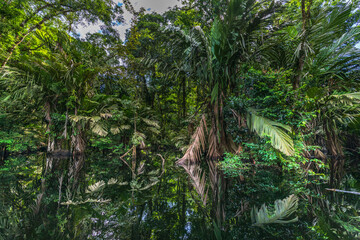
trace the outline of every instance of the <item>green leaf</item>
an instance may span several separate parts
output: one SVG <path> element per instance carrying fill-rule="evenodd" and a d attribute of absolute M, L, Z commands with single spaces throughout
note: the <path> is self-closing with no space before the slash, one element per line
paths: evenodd
<path fill-rule="evenodd" d="M 271 141 L 272 146 L 288 156 L 292 156 L 294 153 L 294 144 L 292 138 L 285 131 L 291 131 L 291 128 L 289 126 L 279 123 L 273 121 L 261 116 L 257 115 L 255 110 L 250 110 L 247 117 L 247 123 L 252 132 L 254 131 L 261 137 L 269 136 Z"/>
<path fill-rule="evenodd" d="M 298 217 L 296 217 L 290 220 L 285 220 L 296 211 L 298 207 L 298 197 L 294 195 L 290 195 L 289 197 L 282 200 L 276 200 L 274 204 L 275 204 L 275 209 L 274 213 L 270 215 L 267 208 L 265 204 L 264 203 L 260 209 L 258 209 L 254 207 L 251 213 L 251 217 L 253 222 L 254 222 L 253 226 L 261 226 L 265 224 L 276 223 L 282 224 L 295 222 L 298 221 Z"/>

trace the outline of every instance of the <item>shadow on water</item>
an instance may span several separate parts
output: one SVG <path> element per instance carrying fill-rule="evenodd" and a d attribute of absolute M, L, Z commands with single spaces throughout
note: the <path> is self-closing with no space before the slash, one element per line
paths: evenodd
<path fill-rule="evenodd" d="M 287 224 L 273 224 L 260 227 L 254 226 L 250 216 L 251 209 L 266 204 L 272 212 L 274 200 L 286 198 L 291 191 L 291 184 L 286 184 L 284 177 L 273 170 L 266 169 L 257 173 L 245 180 L 241 179 L 227 178 L 213 161 L 175 166 L 175 156 L 166 152 L 164 155 L 148 155 L 135 161 L 130 157 L 86 156 L 48 156 L 44 154 L 14 157 L 8 158 L 0 168 L 0 239 L 327 239 L 356 239 L 359 235 L 359 196 L 330 192 L 324 193 L 322 186 L 314 186 L 308 195 L 300 195 L 299 207 L 296 213 L 300 221 Z M 359 182 L 349 175 L 343 184 L 349 189 L 359 190 Z"/>

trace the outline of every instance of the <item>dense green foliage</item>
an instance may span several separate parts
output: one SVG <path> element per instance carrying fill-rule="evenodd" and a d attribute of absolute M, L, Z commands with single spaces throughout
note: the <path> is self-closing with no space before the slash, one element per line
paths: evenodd
<path fill-rule="evenodd" d="M 360 38 L 360 12 L 358 0 L 345 1 L 292 0 L 288 1 L 222 0 L 184 0 L 180 7 L 175 7 L 162 14 L 146 12 L 144 8 L 136 11 L 129 0 L 121 4 L 108 0 L 4 0 L 0 5 L 0 239 L 354 239 L 360 237 L 358 195 L 345 195 L 324 189 L 346 189 L 356 193 L 360 191 L 360 51 L 356 46 Z M 134 16 L 123 40 L 114 27 L 122 23 L 125 9 Z M 101 25 L 101 31 L 83 36 L 76 35 L 76 27 L 84 23 Z"/>

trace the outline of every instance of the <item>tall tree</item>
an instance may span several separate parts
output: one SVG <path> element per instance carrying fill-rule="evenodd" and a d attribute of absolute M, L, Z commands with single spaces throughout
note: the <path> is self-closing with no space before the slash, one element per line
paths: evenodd
<path fill-rule="evenodd" d="M 219 159 L 225 151 L 234 152 L 236 148 L 230 136 L 226 131 L 226 125 L 223 112 L 224 102 L 236 83 L 237 79 L 237 75 L 240 64 L 253 61 L 255 63 L 260 56 L 260 50 L 263 43 L 262 39 L 271 37 L 273 31 L 265 29 L 266 24 L 271 24 L 273 14 L 276 8 L 280 6 L 270 2 L 264 3 L 260 5 L 252 1 L 246 1 L 232 0 L 226 6 L 225 11 L 214 18 L 210 32 L 205 32 L 199 25 L 191 29 L 180 29 L 176 27 L 171 27 L 167 31 L 172 31 L 176 40 L 171 42 L 168 47 L 173 54 L 177 56 L 181 56 L 181 64 L 185 65 L 190 63 L 190 72 L 194 73 L 198 80 L 200 85 L 203 86 L 205 100 L 203 106 L 207 107 L 205 110 L 207 117 L 202 119 L 200 124 L 193 137 L 193 141 L 185 155 L 179 162 L 194 161 L 198 161 L 200 157 L 201 149 L 205 150 L 206 127 L 209 120 L 210 130 L 208 136 L 208 157 L 212 159 Z M 252 110 L 248 123 L 250 127 L 261 135 L 270 133 L 274 146 L 287 154 L 292 154 L 291 140 L 281 128 L 272 122 L 265 125 L 266 121 Z"/>
<path fill-rule="evenodd" d="M 99 21 L 103 22 L 107 28 L 111 28 L 113 20 L 114 21 L 122 22 L 122 12 L 121 7 L 110 0 L 93 0 L 89 1 L 57 0 L 53 1 L 33 0 L 16 0 L 12 1 L 3 1 L 0 4 L 0 8 L 1 18 L 0 25 L 5 26 L 3 31 L 0 31 L 0 37 L 6 39 L 6 44 L 2 46 L 0 58 L 1 60 L 1 69 L 8 63 L 14 52 L 25 39 L 34 32 L 50 22 L 63 21 L 67 21 L 67 26 L 71 31 L 75 25 L 86 22 L 91 24 L 95 24 Z"/>

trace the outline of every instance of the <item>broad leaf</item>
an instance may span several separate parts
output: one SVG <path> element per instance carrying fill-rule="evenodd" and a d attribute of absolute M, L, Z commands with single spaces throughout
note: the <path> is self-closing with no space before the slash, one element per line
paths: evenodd
<path fill-rule="evenodd" d="M 288 156 L 292 156 L 294 153 L 294 146 L 292 138 L 285 131 L 291 131 L 291 128 L 289 126 L 279 123 L 273 121 L 261 116 L 257 115 L 255 110 L 251 110 L 248 114 L 247 119 L 247 123 L 249 128 L 254 131 L 261 137 L 269 136 L 271 141 L 272 146 Z"/>
<path fill-rule="evenodd" d="M 275 204 L 275 210 L 273 214 L 269 214 L 266 206 L 264 203 L 262 206 L 258 211 L 258 209 L 254 207 L 251 213 L 251 217 L 253 222 L 254 222 L 253 226 L 261 226 L 265 224 L 276 223 L 280 223 L 280 224 L 296 222 L 298 220 L 298 216 L 290 220 L 285 220 L 288 218 L 297 210 L 298 206 L 298 197 L 294 195 L 290 195 L 289 197 L 282 200 L 276 200 L 274 204 Z"/>

